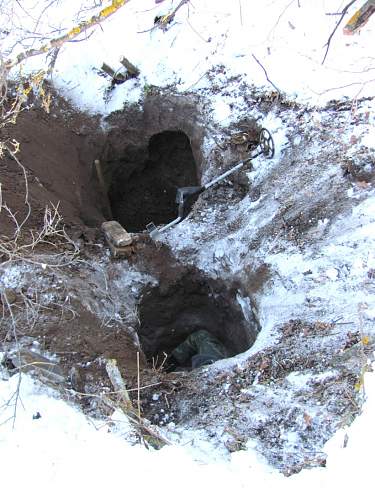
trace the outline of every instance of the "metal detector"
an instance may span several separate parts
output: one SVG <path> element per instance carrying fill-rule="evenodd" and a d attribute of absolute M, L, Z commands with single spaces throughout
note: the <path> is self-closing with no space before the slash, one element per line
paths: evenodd
<path fill-rule="evenodd" d="M 202 186 L 194 186 L 178 188 L 176 195 L 176 203 L 178 206 L 178 217 L 166 225 L 158 229 L 153 222 L 149 223 L 146 227 L 151 237 L 153 237 L 165 231 L 181 222 L 188 214 L 192 205 L 198 198 L 200 194 L 232 174 L 262 154 L 267 159 L 273 159 L 275 152 L 275 148 L 272 136 L 268 130 L 262 127 L 259 134 L 259 139 L 256 148 L 252 151 L 251 155 L 239 163 L 232 167 L 226 172 Z"/>

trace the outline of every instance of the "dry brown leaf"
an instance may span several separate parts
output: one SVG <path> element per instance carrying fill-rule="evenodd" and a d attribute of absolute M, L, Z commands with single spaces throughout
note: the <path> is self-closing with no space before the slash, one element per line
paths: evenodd
<path fill-rule="evenodd" d="M 309 428 L 312 426 L 312 422 L 313 420 L 311 416 L 307 413 L 305 412 L 303 416 L 304 420 L 306 424 L 306 427 Z"/>
<path fill-rule="evenodd" d="M 365 181 L 357 181 L 356 184 L 359 187 L 365 189 L 369 187 L 370 185 L 371 184 Z"/>
<path fill-rule="evenodd" d="M 270 363 L 269 359 L 268 358 L 264 358 L 261 363 L 260 367 L 259 368 L 260 371 L 262 371 L 269 367 Z"/>

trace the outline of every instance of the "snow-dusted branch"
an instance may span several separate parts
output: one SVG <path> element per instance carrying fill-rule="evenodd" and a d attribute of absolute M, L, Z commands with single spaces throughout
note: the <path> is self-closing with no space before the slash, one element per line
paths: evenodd
<path fill-rule="evenodd" d="M 344 28 L 344 34 L 351 35 L 355 33 L 363 27 L 367 23 L 370 18 L 375 12 L 375 0 L 367 0 L 362 6 L 359 10 L 358 9 L 348 22 Z"/>
<path fill-rule="evenodd" d="M 35 49 L 31 48 L 19 53 L 16 57 L 5 62 L 5 67 L 8 71 L 25 60 L 32 57 L 50 52 L 53 49 L 58 49 L 67 42 L 72 41 L 88 30 L 96 26 L 114 14 L 122 7 L 131 0 L 112 0 L 111 4 L 103 9 L 97 14 L 86 20 L 81 22 L 66 33 L 54 39 L 49 40 L 47 43 Z"/>

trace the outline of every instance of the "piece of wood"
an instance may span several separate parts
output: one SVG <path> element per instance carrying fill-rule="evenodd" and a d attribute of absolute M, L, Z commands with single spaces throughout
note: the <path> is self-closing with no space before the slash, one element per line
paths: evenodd
<path fill-rule="evenodd" d="M 123 83 L 128 79 L 128 76 L 122 73 L 117 71 L 117 72 L 113 70 L 110 66 L 105 63 L 103 63 L 101 69 L 104 73 L 108 74 L 112 79 L 112 83 L 114 84 L 118 84 Z"/>
<path fill-rule="evenodd" d="M 126 412 L 131 411 L 135 413 L 127 390 L 126 385 L 122 377 L 118 367 L 115 359 L 110 359 L 106 361 L 106 370 L 109 378 L 118 396 L 121 401 L 125 406 Z"/>
<path fill-rule="evenodd" d="M 96 172 L 98 180 L 103 192 L 106 194 L 107 194 L 107 189 L 103 174 L 103 172 L 100 160 L 99 159 L 95 159 L 94 162 Z"/>
<path fill-rule="evenodd" d="M 99 13 L 86 20 L 82 21 L 77 25 L 61 36 L 57 38 L 48 41 L 37 48 L 31 48 L 19 53 L 16 57 L 5 62 L 4 67 L 8 71 L 28 58 L 43 54 L 47 54 L 52 48 L 59 48 L 67 42 L 69 42 L 75 39 L 79 36 L 83 34 L 89 29 L 101 24 L 106 19 L 113 15 L 121 8 L 131 0 L 112 0 L 111 4 L 101 9 Z"/>
<path fill-rule="evenodd" d="M 123 56 L 120 62 L 126 69 L 128 73 L 128 79 L 131 78 L 139 76 L 140 72 L 140 70 L 134 65 L 125 57 Z"/>
<path fill-rule="evenodd" d="M 108 75 L 113 78 L 115 76 L 115 72 L 110 66 L 105 63 L 103 63 L 101 69 L 102 71 Z"/>
<path fill-rule="evenodd" d="M 148 441 L 151 445 L 158 449 L 165 445 L 171 445 L 172 443 L 150 426 L 140 415 L 140 406 L 137 412 L 132 404 L 125 382 L 119 370 L 115 359 L 106 360 L 106 370 L 109 378 L 117 394 L 119 407 L 138 431 L 145 441 Z M 115 409 L 116 409 L 117 405 L 113 403 L 111 399 L 103 395 L 103 399 L 107 405 Z M 153 441 L 150 443 L 150 437 Z"/>
<path fill-rule="evenodd" d="M 365 25 L 375 11 L 375 0 L 369 0 L 359 9 L 358 9 L 345 26 L 343 30 L 345 35 L 351 35 L 355 33 Z"/>

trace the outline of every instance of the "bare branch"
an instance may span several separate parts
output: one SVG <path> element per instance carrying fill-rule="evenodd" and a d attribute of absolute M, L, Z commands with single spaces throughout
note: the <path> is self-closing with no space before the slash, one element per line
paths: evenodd
<path fill-rule="evenodd" d="M 253 53 L 252 55 L 254 59 L 263 70 L 265 74 L 267 80 L 275 89 L 278 93 L 280 97 L 281 93 L 281 92 L 275 84 L 270 80 L 267 72 L 264 66 L 263 65 L 257 58 Z"/>
<path fill-rule="evenodd" d="M 177 12 L 183 5 L 188 4 L 190 0 L 181 0 L 181 1 L 172 12 L 163 16 L 159 16 L 155 18 L 155 22 L 153 27 L 143 31 L 137 32 L 140 33 L 146 33 L 152 31 L 156 28 L 160 28 L 165 31 L 168 27 L 168 23 L 169 24 L 173 21 L 175 16 Z"/>
<path fill-rule="evenodd" d="M 354 82 L 337 87 L 330 88 L 320 92 L 317 92 L 312 89 L 309 89 L 316 95 L 321 96 L 329 92 L 338 90 L 354 86 L 362 86 L 362 88 L 360 91 L 364 88 L 364 86 L 375 81 L 375 79 L 369 79 L 371 80 Z M 358 98 L 358 93 L 357 96 Z"/>
<path fill-rule="evenodd" d="M 278 25 L 281 19 L 285 13 L 289 8 L 295 1 L 296 0 L 291 0 L 285 7 L 281 13 L 280 14 L 276 22 L 268 34 L 267 38 L 271 37 L 270 36 L 274 31 Z M 300 7 L 299 3 L 298 6 L 299 7 Z"/>
<path fill-rule="evenodd" d="M 31 206 L 29 202 L 28 180 L 27 177 L 26 169 L 18 159 L 15 153 L 19 150 L 17 146 L 16 151 L 12 151 L 9 146 L 5 145 L 6 149 L 11 158 L 15 161 L 22 171 L 24 179 L 25 185 L 25 198 L 24 202 L 27 208 L 27 213 L 23 221 L 19 224 L 17 223 L 16 231 L 15 236 L 15 240 L 17 240 L 20 234 L 22 228 L 30 216 L 31 212 Z"/>
<path fill-rule="evenodd" d="M 340 19 L 338 21 L 334 29 L 330 35 L 326 44 L 326 51 L 321 64 L 323 65 L 325 61 L 328 54 L 332 38 L 340 25 L 349 8 L 354 4 L 356 0 L 351 0 L 344 8 L 341 13 Z"/>
<path fill-rule="evenodd" d="M 117 11 L 131 0 L 112 0 L 111 5 L 101 10 L 98 14 L 93 16 L 89 19 L 82 22 L 63 35 L 57 38 L 51 40 L 37 49 L 28 49 L 18 54 L 13 60 L 9 60 L 5 62 L 5 69 L 8 71 L 19 64 L 26 59 L 39 55 L 48 53 L 50 50 L 59 48 L 67 42 L 74 40 L 80 35 L 84 33 L 88 30 L 94 27 L 117 12 Z"/>

